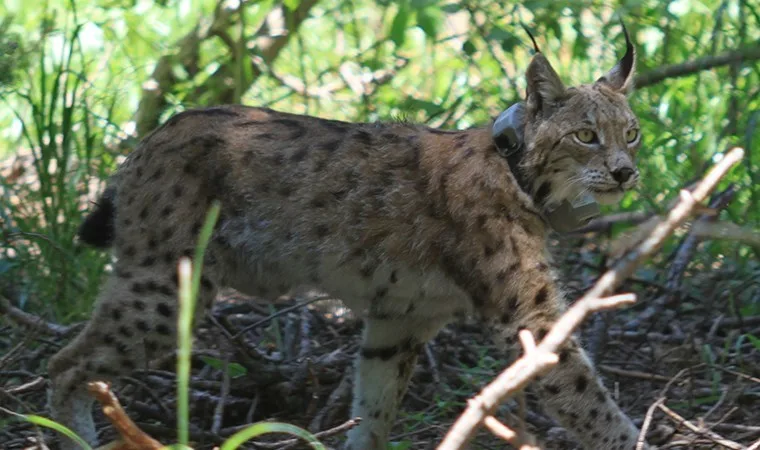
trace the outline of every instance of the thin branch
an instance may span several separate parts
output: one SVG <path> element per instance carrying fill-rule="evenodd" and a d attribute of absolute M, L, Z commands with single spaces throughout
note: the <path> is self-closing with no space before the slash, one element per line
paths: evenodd
<path fill-rule="evenodd" d="M 210 23 L 206 18 L 201 19 L 191 30 L 170 47 L 177 50 L 166 53 L 159 58 L 149 80 L 143 84 L 142 93 L 135 116 L 136 130 L 138 137 L 144 136 L 158 126 L 161 115 L 168 104 L 167 96 L 178 81 L 174 72 L 174 67 L 179 61 L 191 77 L 196 71 L 202 42 L 217 35 L 217 30 L 228 28 L 232 23 L 233 10 L 222 6 L 223 2 L 219 2 Z"/>
<path fill-rule="evenodd" d="M 644 419 L 637 442 L 635 450 L 644 450 L 646 443 L 646 434 L 651 424 L 652 419 L 655 409 L 665 402 L 666 398 L 662 397 L 656 401 L 649 407 Z"/>
<path fill-rule="evenodd" d="M 650 86 L 669 78 L 676 78 L 691 75 L 697 72 L 710 69 L 721 66 L 751 61 L 760 60 L 760 45 L 755 45 L 740 49 L 726 52 L 719 55 L 707 56 L 676 64 L 663 66 L 638 75 L 635 79 L 635 87 L 640 88 Z"/>
<path fill-rule="evenodd" d="M 298 5 L 296 9 L 292 11 L 283 4 L 276 7 L 268 14 L 261 27 L 252 34 L 255 38 L 255 45 L 256 55 L 252 56 L 248 53 L 241 55 L 246 61 L 236 61 L 221 65 L 205 82 L 189 93 L 186 99 L 188 103 L 208 103 L 210 101 L 202 98 L 210 92 L 214 93 L 212 102 L 217 104 L 234 103 L 236 88 L 244 92 L 261 76 L 269 72 L 268 70 L 304 21 L 309 17 L 309 12 L 316 4 L 318 0 L 303 0 Z M 249 78 L 245 80 L 247 86 L 241 87 L 234 86 L 235 72 L 241 63 L 250 64 L 251 69 Z"/>
<path fill-rule="evenodd" d="M 178 81 L 174 75 L 173 66 L 179 61 L 191 76 L 196 72 L 201 43 L 213 37 L 219 37 L 229 47 L 236 48 L 236 44 L 228 34 L 226 30 L 233 25 L 233 15 L 240 10 L 225 7 L 226 2 L 219 1 L 214 16 L 210 23 L 202 20 L 173 46 L 177 50 L 159 58 L 150 80 L 144 84 L 136 118 L 136 132 L 140 138 L 158 126 L 160 117 L 167 105 L 167 95 L 172 92 L 173 86 Z M 260 55 L 260 63 L 271 65 L 308 15 L 317 0 L 303 0 L 294 11 L 290 11 L 285 5 L 281 5 L 272 10 L 262 25 L 252 36 L 257 36 L 256 47 Z M 236 89 L 243 93 L 262 73 L 257 65 L 247 53 L 238 57 L 251 59 L 243 62 L 251 65 L 251 78 L 245 80 L 246 85 L 241 87 L 227 81 L 235 79 L 234 72 L 239 65 L 234 62 L 222 65 L 203 83 L 191 92 L 185 100 L 197 103 L 200 98 L 212 91 L 215 97 L 205 103 L 233 103 Z M 283 32 L 272 36 L 268 36 L 271 23 L 280 18 L 290 27 Z"/>
<path fill-rule="evenodd" d="M 7 298 L 0 296 L 0 315 L 6 315 L 14 321 L 19 324 L 29 328 L 49 335 L 53 335 L 59 337 L 63 337 L 68 335 L 74 331 L 78 331 L 83 324 L 77 324 L 66 326 L 46 321 L 40 317 L 34 315 L 21 310 L 13 306 Z"/>
<path fill-rule="evenodd" d="M 578 229 L 570 233 L 573 235 L 580 235 L 592 232 L 607 232 L 614 224 L 625 223 L 635 225 L 645 222 L 655 214 L 653 213 L 642 211 L 637 211 L 633 212 L 627 212 L 605 215 L 592 220 L 585 226 Z"/>
<path fill-rule="evenodd" d="M 670 266 L 668 273 L 665 293 L 653 301 L 637 318 L 633 319 L 624 325 L 624 329 L 634 329 L 639 328 L 641 324 L 661 315 L 667 306 L 680 301 L 680 289 L 683 274 L 694 256 L 701 241 L 695 232 L 696 225 L 712 223 L 717 219 L 717 213 L 726 208 L 733 199 L 737 189 L 736 185 L 732 184 L 724 190 L 714 196 L 709 205 L 711 209 L 710 214 L 704 214 L 698 217 L 690 231 L 682 241 Z"/>

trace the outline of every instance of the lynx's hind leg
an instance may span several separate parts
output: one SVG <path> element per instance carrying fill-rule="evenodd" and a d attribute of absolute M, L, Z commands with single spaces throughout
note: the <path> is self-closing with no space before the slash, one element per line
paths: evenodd
<path fill-rule="evenodd" d="M 53 418 L 73 430 L 91 444 L 96 444 L 97 436 L 92 417 L 92 399 L 87 391 L 87 382 L 95 380 L 109 381 L 121 376 L 125 376 L 135 369 L 146 367 L 148 362 L 171 351 L 176 347 L 176 329 L 177 295 L 176 272 L 173 264 L 166 264 L 161 270 L 151 269 L 130 270 L 118 267 L 105 284 L 99 296 L 93 316 L 83 331 L 70 343 L 50 359 L 48 371 L 52 384 L 50 403 Z M 215 294 L 215 287 L 208 278 L 204 278 L 204 286 L 199 294 L 197 314 L 202 314 L 205 307 L 209 305 Z M 67 439 L 61 447 L 67 450 L 79 447 Z"/>

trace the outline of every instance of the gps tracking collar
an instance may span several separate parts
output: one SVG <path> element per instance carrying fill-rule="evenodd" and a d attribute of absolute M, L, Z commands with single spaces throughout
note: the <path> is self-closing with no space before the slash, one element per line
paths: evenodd
<path fill-rule="evenodd" d="M 497 118 L 492 128 L 492 136 L 499 154 L 506 159 L 515 178 L 523 191 L 530 195 L 530 188 L 529 181 L 525 179 L 518 167 L 524 155 L 525 146 L 523 140 L 524 114 L 524 103 L 517 103 L 501 113 Z M 590 194 L 585 194 L 572 201 L 564 200 L 558 205 L 543 207 L 543 214 L 550 226 L 558 232 L 569 232 L 577 229 L 585 225 L 592 219 L 600 214 L 599 206 Z"/>

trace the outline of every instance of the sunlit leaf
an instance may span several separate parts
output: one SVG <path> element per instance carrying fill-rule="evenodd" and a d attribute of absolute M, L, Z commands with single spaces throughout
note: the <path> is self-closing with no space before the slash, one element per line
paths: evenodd
<path fill-rule="evenodd" d="M 301 0 L 283 0 L 283 4 L 290 10 L 293 11 L 297 9 L 301 2 Z"/>
<path fill-rule="evenodd" d="M 417 13 L 417 23 L 429 38 L 435 39 L 438 33 L 440 27 L 443 22 L 443 15 L 440 9 L 436 7 L 428 7 L 421 10 Z"/>
<path fill-rule="evenodd" d="M 747 339 L 749 340 L 756 349 L 760 350 L 760 338 L 757 337 L 751 334 L 746 334 Z"/>
<path fill-rule="evenodd" d="M 411 10 L 408 1 L 404 0 L 399 3 L 398 10 L 392 22 L 390 36 L 391 34 L 391 39 L 397 47 L 401 47 L 405 41 L 407 28 L 408 28 L 411 16 Z"/>
<path fill-rule="evenodd" d="M 233 363 L 228 363 L 226 368 L 227 372 L 231 378 L 238 378 L 247 374 L 248 370 L 243 366 L 237 363 L 231 362 Z M 214 358 L 206 356 L 200 356 L 200 358 L 203 362 L 212 367 L 219 370 L 225 370 L 224 361 Z"/>

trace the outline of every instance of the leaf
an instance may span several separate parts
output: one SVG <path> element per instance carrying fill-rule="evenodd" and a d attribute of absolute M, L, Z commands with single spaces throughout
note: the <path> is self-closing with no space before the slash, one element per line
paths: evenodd
<path fill-rule="evenodd" d="M 436 5 L 438 2 L 438 0 L 411 0 L 411 6 L 413 9 L 418 11 Z"/>
<path fill-rule="evenodd" d="M 410 9 L 408 1 L 403 1 L 399 3 L 399 8 L 393 20 L 391 27 L 391 39 L 397 47 L 401 47 L 405 40 L 406 29 L 407 29 L 410 19 Z"/>
<path fill-rule="evenodd" d="M 300 0 L 283 0 L 283 4 L 289 9 L 287 10 L 293 11 L 297 9 L 300 4 Z"/>
<path fill-rule="evenodd" d="M 243 366 L 237 363 L 227 363 L 227 372 L 231 378 L 238 378 L 243 376 L 248 373 L 247 369 Z M 200 359 L 206 364 L 216 369 L 220 370 L 224 370 L 224 362 L 216 358 L 204 356 L 200 356 Z"/>
<path fill-rule="evenodd" d="M 494 41 L 498 42 L 505 52 L 509 53 L 518 45 L 522 42 L 512 33 L 501 27 L 496 24 L 486 37 L 487 40 Z"/>
<path fill-rule="evenodd" d="M 583 57 L 588 54 L 588 50 L 590 46 L 589 40 L 583 33 L 581 22 L 577 21 L 572 25 L 576 33 L 576 39 L 573 45 L 573 55 L 580 57 Z"/>
<path fill-rule="evenodd" d="M 443 21 L 443 15 L 439 8 L 435 7 L 428 7 L 419 11 L 417 15 L 417 24 L 425 33 L 430 39 L 435 39 L 439 31 L 440 25 Z"/>
<path fill-rule="evenodd" d="M 463 10 L 463 6 L 459 3 L 450 3 L 441 7 L 442 11 L 447 13 L 452 14 L 459 12 Z"/>
<path fill-rule="evenodd" d="M 442 109 L 442 107 L 435 103 L 428 101 L 412 98 L 408 98 L 401 107 L 402 111 L 412 113 L 409 115 L 412 115 L 418 111 L 421 110 L 425 111 L 426 115 L 429 117 L 437 115 Z"/>
<path fill-rule="evenodd" d="M 760 350 L 760 338 L 757 337 L 751 334 L 747 334 L 746 336 L 747 338 L 752 344 L 756 349 Z"/>
<path fill-rule="evenodd" d="M 470 56 L 476 52 L 477 50 L 476 46 L 473 44 L 472 40 L 468 40 L 466 41 L 465 41 L 462 47 L 462 50 L 469 56 Z"/>

